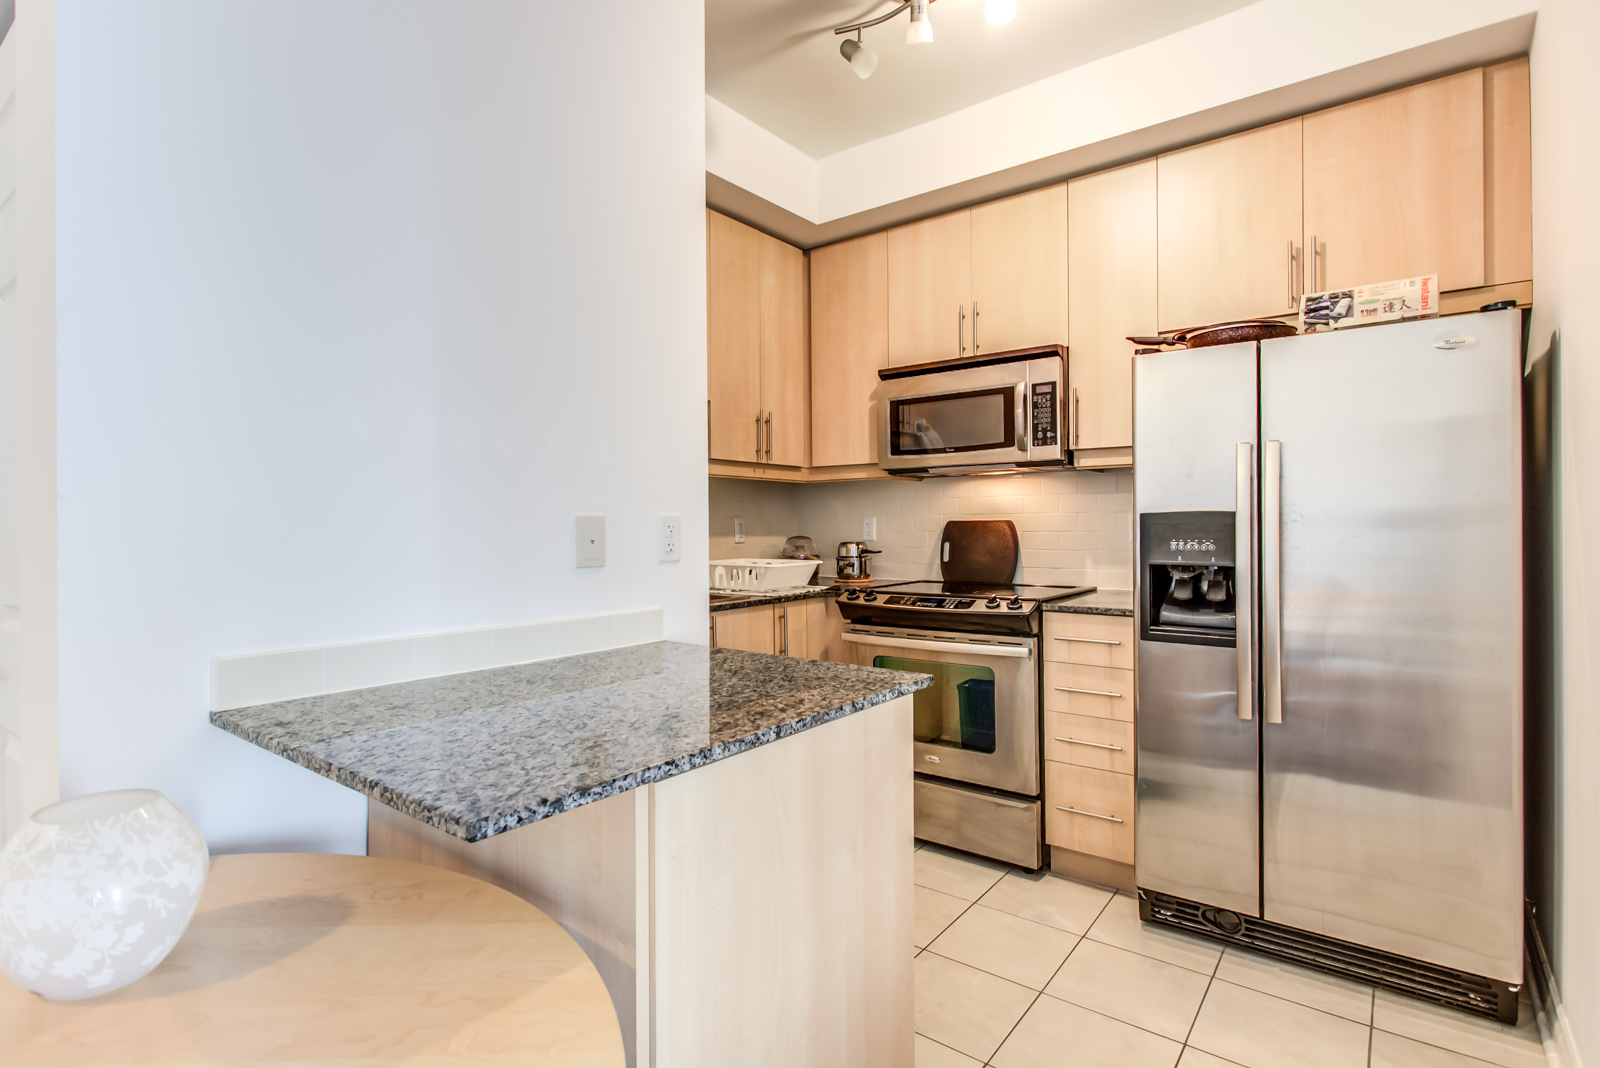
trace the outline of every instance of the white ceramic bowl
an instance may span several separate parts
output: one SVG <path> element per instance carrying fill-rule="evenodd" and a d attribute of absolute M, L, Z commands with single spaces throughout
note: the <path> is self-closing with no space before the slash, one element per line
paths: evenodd
<path fill-rule="evenodd" d="M 116 990 L 148 974 L 174 947 L 194 915 L 210 866 L 206 843 L 197 828 L 177 806 L 156 790 L 118 790 L 76 798 L 40 808 L 0 852 L 0 972 L 17 985 L 55 1001 L 76 1000 Z"/>

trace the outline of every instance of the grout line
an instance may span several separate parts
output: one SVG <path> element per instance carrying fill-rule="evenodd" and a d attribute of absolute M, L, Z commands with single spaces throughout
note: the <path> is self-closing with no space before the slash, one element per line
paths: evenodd
<path fill-rule="evenodd" d="M 1375 1028 L 1369 1024 L 1368 1029 L 1368 1060 L 1367 1062 L 1368 1068 L 1371 1068 L 1375 1035 Z"/>

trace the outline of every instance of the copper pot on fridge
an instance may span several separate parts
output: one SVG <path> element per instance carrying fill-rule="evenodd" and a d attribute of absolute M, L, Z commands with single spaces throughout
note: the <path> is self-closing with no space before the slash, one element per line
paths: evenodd
<path fill-rule="evenodd" d="M 836 579 L 847 581 L 863 581 L 870 578 L 868 556 L 882 551 L 868 549 L 865 542 L 839 542 L 836 558 Z"/>

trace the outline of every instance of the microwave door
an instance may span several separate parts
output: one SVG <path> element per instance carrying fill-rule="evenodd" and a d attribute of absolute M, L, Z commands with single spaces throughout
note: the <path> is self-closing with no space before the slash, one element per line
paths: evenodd
<path fill-rule="evenodd" d="M 935 473 L 1058 462 L 1063 458 L 1059 428 L 1061 361 L 1053 357 L 907 374 L 890 372 L 880 392 L 880 465 L 884 470 Z"/>

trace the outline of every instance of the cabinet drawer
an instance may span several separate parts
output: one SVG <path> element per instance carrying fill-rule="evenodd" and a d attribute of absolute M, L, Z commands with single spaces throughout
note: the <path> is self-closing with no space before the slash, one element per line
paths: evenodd
<path fill-rule="evenodd" d="M 1091 666 L 1131 670 L 1134 665 L 1132 618 L 1052 613 L 1046 615 L 1044 659 L 1053 661 Z"/>
<path fill-rule="evenodd" d="M 1048 712 L 1045 718 L 1045 747 L 1047 759 L 1095 769 L 1132 775 L 1135 769 L 1134 727 L 1132 723 L 1060 712 Z"/>
<path fill-rule="evenodd" d="M 1046 661 L 1044 665 L 1044 708 L 1048 710 L 1130 722 L 1134 721 L 1134 701 L 1133 674 L 1131 670 Z"/>
<path fill-rule="evenodd" d="M 1135 789 L 1133 776 L 1048 761 L 1046 765 L 1046 841 L 1052 845 L 1128 864 L 1134 861 L 1134 809 Z"/>

